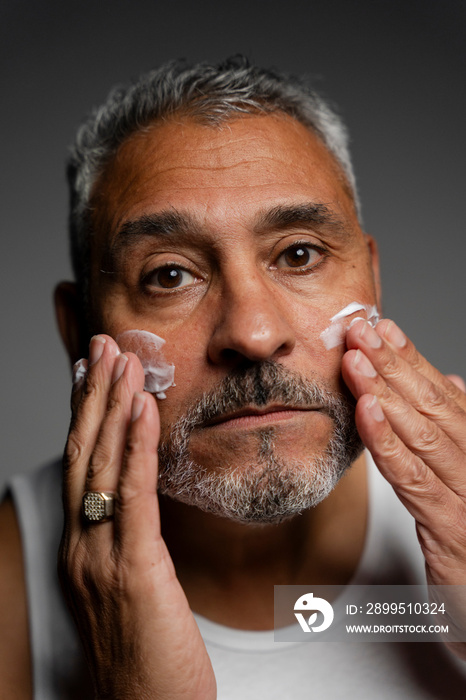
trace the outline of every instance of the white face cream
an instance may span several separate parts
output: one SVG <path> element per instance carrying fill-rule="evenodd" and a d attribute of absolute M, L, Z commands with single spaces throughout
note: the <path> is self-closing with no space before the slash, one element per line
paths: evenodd
<path fill-rule="evenodd" d="M 77 384 L 82 378 L 86 376 L 87 372 L 87 361 L 83 358 L 75 363 L 73 367 L 73 384 Z"/>
<path fill-rule="evenodd" d="M 165 340 L 154 334 L 147 331 L 137 330 L 128 330 L 120 334 L 116 337 L 116 341 L 119 347 L 122 352 L 131 352 L 137 355 L 143 367 L 145 376 L 145 382 L 144 389 L 149 392 L 155 394 L 157 398 L 162 399 L 166 398 L 165 390 L 174 385 L 174 376 L 175 366 L 166 361 L 161 351 L 162 346 L 165 344 Z"/>
<path fill-rule="evenodd" d="M 343 343 L 345 334 L 347 329 L 351 324 L 347 324 L 344 319 L 360 310 L 366 312 L 367 320 L 374 328 L 380 319 L 377 309 L 375 305 L 362 304 L 358 302 L 352 302 L 345 307 L 330 319 L 330 325 L 319 335 L 327 349 L 333 348 Z M 356 317 L 351 323 L 357 319 L 362 317 Z"/>

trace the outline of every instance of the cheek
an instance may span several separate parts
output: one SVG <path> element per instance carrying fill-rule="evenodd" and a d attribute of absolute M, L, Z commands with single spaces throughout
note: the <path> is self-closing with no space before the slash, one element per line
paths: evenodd
<path fill-rule="evenodd" d="M 158 399 L 166 399 L 165 391 L 174 385 L 174 381 L 175 365 L 166 361 L 163 351 L 165 343 L 164 339 L 148 331 L 138 330 L 134 329 L 125 331 L 116 337 L 116 341 L 122 352 L 132 351 L 139 359 L 144 370 L 145 378 L 145 390 L 155 394 Z"/>
<path fill-rule="evenodd" d="M 285 363 L 292 368 L 293 366 L 307 376 L 317 375 L 323 380 L 329 383 L 329 387 L 335 389 L 341 389 L 342 384 L 341 371 L 341 361 L 346 348 L 345 340 L 346 330 L 354 317 L 372 318 L 375 324 L 377 317 L 377 308 L 367 301 L 369 296 L 366 290 L 365 293 L 344 292 L 340 295 L 331 297 L 327 296 L 320 298 L 318 304 L 314 303 L 311 308 L 295 307 L 293 316 L 296 332 L 296 348 Z"/>
<path fill-rule="evenodd" d="M 186 413 L 186 408 L 196 402 L 204 391 L 211 389 L 216 382 L 216 378 L 210 375 L 206 367 L 205 356 L 205 348 L 199 341 L 199 337 L 191 339 L 186 335 L 176 339 L 167 336 L 164 348 L 164 354 L 168 362 L 173 363 L 175 367 L 174 386 L 166 391 L 166 400 L 157 401 L 160 415 L 162 434 L 162 440 L 166 437 L 170 425 Z"/>

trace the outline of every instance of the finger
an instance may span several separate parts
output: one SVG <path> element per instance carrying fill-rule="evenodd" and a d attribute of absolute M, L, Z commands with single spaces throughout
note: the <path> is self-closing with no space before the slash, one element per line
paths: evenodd
<path fill-rule="evenodd" d="M 115 519 L 115 542 L 118 547 L 132 557 L 139 551 L 146 559 L 149 552 L 154 552 L 154 543 L 161 538 L 158 498 L 157 493 L 158 459 L 157 451 L 160 433 L 159 413 L 154 397 L 146 392 L 135 392 L 131 409 L 131 420 L 127 433 L 123 463 L 119 479 L 117 511 Z"/>
<path fill-rule="evenodd" d="M 105 413 L 102 419 L 94 448 L 90 457 L 85 486 L 85 490 L 96 491 L 107 491 L 116 492 L 118 484 L 125 449 L 128 426 L 130 422 L 133 396 L 136 391 L 142 391 L 144 384 L 144 373 L 140 362 L 136 355 L 129 353 L 117 355 L 114 365 Z"/>
<path fill-rule="evenodd" d="M 113 360 L 119 353 L 119 348 L 113 339 L 109 336 L 101 334 L 92 337 L 89 346 L 89 360 L 83 358 L 77 361 L 73 367 L 73 384 L 71 401 L 72 415 L 73 419 L 76 417 L 81 400 L 86 396 L 89 389 L 92 397 L 92 384 L 99 380 L 99 376 L 102 372 L 102 365 L 109 365 L 111 369 Z M 90 373 L 90 387 L 87 386 L 87 381 Z"/>
<path fill-rule="evenodd" d="M 396 353 L 405 360 L 417 371 L 443 390 L 447 396 L 457 402 L 466 411 L 466 395 L 463 388 L 433 367 L 417 350 L 414 344 L 410 340 L 392 320 L 384 319 L 377 324 L 376 330 L 380 337 L 391 346 Z"/>
<path fill-rule="evenodd" d="M 385 342 L 366 321 L 358 321 L 347 333 L 347 344 L 350 349 L 360 349 L 371 365 L 372 370 L 368 366 L 367 362 L 361 362 L 358 367 L 354 363 L 354 355 L 342 360 L 349 380 L 355 387 L 359 384 L 365 368 L 369 371 L 375 370 L 389 388 L 397 393 L 414 408 L 433 421 L 455 442 L 462 451 L 466 452 L 466 413 L 456 401 L 448 396 L 439 385 L 432 382 L 396 353 L 389 344 Z M 380 389 L 372 392 L 365 381 L 363 390 L 382 395 Z"/>
<path fill-rule="evenodd" d="M 376 372 L 373 366 L 360 350 L 352 350 L 347 353 L 343 375 L 350 388 L 357 397 L 369 394 L 376 395 L 384 414 L 392 430 L 413 454 L 422 459 L 441 479 L 447 486 L 461 496 L 466 498 L 466 485 L 464 481 L 464 471 L 466 467 L 466 457 L 459 448 L 435 422 L 423 415 L 388 386 L 384 380 Z M 353 374 L 349 378 L 346 368 L 348 364 L 352 366 Z"/>
<path fill-rule="evenodd" d="M 115 494 L 116 504 L 118 500 L 117 489 L 125 447 L 127 431 L 130 420 L 132 399 L 135 389 L 142 390 L 144 382 L 144 374 L 139 359 L 134 355 L 130 353 L 117 356 L 114 365 L 106 412 L 102 420 L 95 446 L 90 459 L 84 491 L 107 492 Z M 113 518 L 103 523 L 94 523 L 83 529 L 82 536 L 89 551 L 100 552 L 109 552 L 113 544 L 114 533 Z"/>
<path fill-rule="evenodd" d="M 416 520 L 427 527 L 434 536 L 446 540 L 450 532 L 453 537 L 458 527 L 459 517 L 463 507 L 461 499 L 446 487 L 422 459 L 413 454 L 393 431 L 376 397 L 370 394 L 365 394 L 358 400 L 355 417 L 359 434 L 372 455 L 380 471 L 393 487 L 401 500 Z"/>
<path fill-rule="evenodd" d="M 74 411 L 64 455 L 64 500 L 66 517 L 76 525 L 80 517 L 80 504 L 85 484 L 90 457 L 95 444 L 102 419 L 105 413 L 115 357 L 118 353 L 118 347 L 113 339 L 108 336 L 101 335 L 92 338 L 90 344 L 90 353 L 85 381 L 75 390 L 76 395 L 72 401 Z"/>

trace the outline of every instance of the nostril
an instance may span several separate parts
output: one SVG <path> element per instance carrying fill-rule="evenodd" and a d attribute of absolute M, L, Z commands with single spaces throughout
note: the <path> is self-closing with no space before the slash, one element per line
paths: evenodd
<path fill-rule="evenodd" d="M 224 361 L 229 364 L 235 362 L 233 361 L 238 361 L 239 353 L 236 351 L 232 349 L 227 348 L 223 350 L 222 350 L 221 354 Z"/>
<path fill-rule="evenodd" d="M 221 351 L 221 358 L 223 363 L 228 366 L 244 370 L 256 364 L 256 361 L 249 358 L 244 355 L 240 352 L 230 348 L 226 348 Z"/>
<path fill-rule="evenodd" d="M 250 290 L 247 301 L 243 298 L 239 299 L 235 297 L 225 302 L 226 306 L 221 309 L 222 315 L 212 330 L 212 334 L 208 346 L 209 359 L 215 364 L 222 363 L 234 366 L 243 365 L 245 359 L 253 363 L 271 359 L 291 352 L 295 342 L 294 332 L 290 318 L 290 311 L 284 312 L 276 304 L 267 289 L 267 297 L 255 290 Z"/>

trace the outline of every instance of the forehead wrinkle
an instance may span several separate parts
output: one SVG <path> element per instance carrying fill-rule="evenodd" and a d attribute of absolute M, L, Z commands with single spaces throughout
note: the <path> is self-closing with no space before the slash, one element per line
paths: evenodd
<path fill-rule="evenodd" d="M 213 173 L 233 170 L 237 168 L 249 168 L 255 164 L 264 163 L 282 163 L 286 165 L 286 160 L 274 154 L 257 154 L 253 157 L 242 157 L 225 163 L 225 158 L 219 158 L 217 163 L 200 163 L 188 164 L 183 162 L 172 165 L 166 165 L 162 159 L 160 163 L 160 169 L 157 174 L 159 178 L 165 175 L 180 172 L 211 172 Z M 136 173 L 132 179 L 137 182 L 140 178 L 140 174 Z M 199 149 L 193 149 L 193 152 L 199 153 Z M 144 172 L 143 166 L 139 172 Z M 144 177 L 141 182 L 144 184 Z"/>
<path fill-rule="evenodd" d="M 240 227 L 254 232 L 254 214 L 248 206 L 253 202 L 257 211 L 256 191 L 264 190 L 265 199 L 270 186 L 271 204 L 276 196 L 275 190 L 283 186 L 282 200 L 289 200 L 291 187 L 292 199 L 307 197 L 333 202 L 337 214 L 341 215 L 347 229 L 354 229 L 346 214 L 346 207 L 335 207 L 341 197 L 345 201 L 349 193 L 343 188 L 335 192 L 335 184 L 342 186 L 340 171 L 331 155 L 315 135 L 305 130 L 306 138 L 303 143 L 301 131 L 305 128 L 291 120 L 292 128 L 278 134 L 271 127 L 278 121 L 268 116 L 267 121 L 261 120 L 262 127 L 245 133 L 243 128 L 260 124 L 255 119 L 245 124 L 244 120 L 230 124 L 222 142 L 206 142 L 205 135 L 210 128 L 192 128 L 183 134 L 168 132 L 168 138 L 164 138 L 167 124 L 157 128 L 152 135 L 139 133 L 132 143 L 122 144 L 118 156 L 106 171 L 100 183 L 104 190 L 94 210 L 94 223 L 101 223 L 94 230 L 107 231 L 105 247 L 121 245 L 115 231 L 122 230 L 121 223 L 133 213 L 135 220 L 146 210 L 161 204 L 167 205 L 174 194 L 176 203 L 177 192 L 194 189 L 198 191 L 199 200 L 209 199 L 209 193 L 224 192 L 223 202 L 225 212 L 229 207 L 228 189 L 233 194 L 244 189 L 247 201 L 231 212 Z M 294 213 L 295 223 L 291 223 L 291 213 L 276 218 L 274 226 L 281 230 L 297 225 L 305 228 L 307 219 L 312 219 L 308 228 L 320 226 L 320 230 L 327 228 L 333 236 L 340 227 L 335 220 L 317 223 L 316 219 L 302 213 Z M 231 229 L 233 219 L 223 221 L 221 216 L 217 218 L 215 233 L 208 219 L 200 224 L 204 238 L 218 234 L 218 227 Z M 133 237 L 128 236 L 126 243 L 141 236 L 173 236 L 173 231 L 161 228 L 157 232 L 144 227 L 132 231 Z M 177 235 L 189 233 L 191 237 L 200 230 L 191 219 L 188 227 L 178 222 Z M 320 188 L 321 179 L 328 192 L 322 193 L 305 192 L 314 183 Z M 183 153 L 199 153 L 199 161 L 188 158 L 183 162 Z M 252 215 L 248 222 L 243 220 L 246 202 Z M 287 167 L 286 153 L 292 153 L 291 167 Z M 257 144 L 258 148 L 249 151 L 249 143 Z M 295 135 L 300 137 L 299 144 L 295 143 Z M 311 152 L 307 154 L 307 146 L 312 146 Z M 202 189 L 207 192 L 206 198 L 202 194 Z M 308 172 L 311 162 L 312 172 Z"/>

